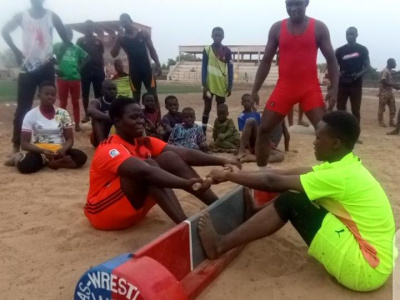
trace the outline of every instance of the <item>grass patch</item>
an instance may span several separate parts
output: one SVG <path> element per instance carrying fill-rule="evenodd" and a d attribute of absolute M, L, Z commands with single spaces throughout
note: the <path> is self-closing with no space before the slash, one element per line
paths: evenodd
<path fill-rule="evenodd" d="M 16 101 L 17 95 L 17 81 L 5 80 L 0 80 L 0 101 Z"/>
<path fill-rule="evenodd" d="M 159 94 L 175 94 L 198 93 L 202 93 L 202 89 L 200 84 L 181 84 L 177 83 L 161 82 L 157 88 Z M 0 80 L 0 102 L 11 101 L 16 101 L 17 97 L 17 81 L 7 80 Z M 250 89 L 246 86 L 242 86 L 238 85 L 239 86 L 234 86 L 234 90 Z M 143 85 L 142 90 L 142 94 L 146 91 L 145 87 Z M 93 97 L 93 91 L 91 91 L 91 97 Z"/>

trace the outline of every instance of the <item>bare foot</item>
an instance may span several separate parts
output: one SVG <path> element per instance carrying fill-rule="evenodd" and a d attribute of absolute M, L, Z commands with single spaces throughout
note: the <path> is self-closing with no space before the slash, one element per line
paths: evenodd
<path fill-rule="evenodd" d="M 381 122 L 379 123 L 380 127 L 386 128 L 388 126 L 383 122 Z"/>
<path fill-rule="evenodd" d="M 16 153 L 8 159 L 5 161 L 4 165 L 6 166 L 10 166 L 10 167 L 14 166 L 23 158 L 23 154 L 20 152 L 18 152 Z"/>
<path fill-rule="evenodd" d="M 253 154 L 246 154 L 242 159 L 241 157 L 240 162 L 243 163 L 247 163 L 256 162 L 256 156 Z"/>
<path fill-rule="evenodd" d="M 309 123 L 305 122 L 307 121 L 300 120 L 298 123 L 298 125 L 306 127 L 309 127 L 310 126 Z"/>
<path fill-rule="evenodd" d="M 217 259 L 220 255 L 218 248 L 219 243 L 221 238 L 216 231 L 212 223 L 209 213 L 206 210 L 200 217 L 198 226 L 198 230 L 202 245 L 206 255 L 209 259 L 213 260 Z"/>
<path fill-rule="evenodd" d="M 239 161 L 244 157 L 246 156 L 246 153 L 244 152 L 239 152 L 237 155 L 237 160 L 239 160 Z"/>

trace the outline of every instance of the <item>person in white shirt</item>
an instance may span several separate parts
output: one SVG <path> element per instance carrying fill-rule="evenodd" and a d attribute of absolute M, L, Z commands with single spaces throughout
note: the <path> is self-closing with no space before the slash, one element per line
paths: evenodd
<path fill-rule="evenodd" d="M 53 51 L 53 28 L 55 28 L 63 41 L 68 45 L 73 44 L 69 40 L 66 30 L 59 16 L 53 12 L 48 10 L 43 7 L 44 0 L 31 0 L 31 8 L 15 15 L 4 27 L 2 31 L 2 36 L 7 44 L 15 54 L 18 64 L 21 68 L 18 80 L 18 86 L 17 107 L 14 118 L 13 145 L 13 153 L 20 151 L 20 137 L 22 121 L 26 113 L 31 109 L 35 93 L 38 86 L 44 81 L 54 81 L 55 77 Z M 22 51 L 14 44 L 11 33 L 19 27 L 22 29 Z"/>
<path fill-rule="evenodd" d="M 26 174 L 34 173 L 46 166 L 53 169 L 65 168 L 74 169 L 79 168 L 86 163 L 87 157 L 85 153 L 80 150 L 72 148 L 74 143 L 73 134 L 73 125 L 69 113 L 65 110 L 54 106 L 56 99 L 56 88 L 54 83 L 50 82 L 43 82 L 39 87 L 39 93 L 40 105 L 27 113 L 23 121 L 21 136 L 21 148 L 28 153 L 23 154 L 19 152 L 5 164 L 9 166 L 16 166 L 21 173 Z"/>

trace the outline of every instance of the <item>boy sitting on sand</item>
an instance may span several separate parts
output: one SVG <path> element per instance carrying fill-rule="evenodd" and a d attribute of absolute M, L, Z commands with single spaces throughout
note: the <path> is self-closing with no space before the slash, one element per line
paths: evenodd
<path fill-rule="evenodd" d="M 130 85 L 130 81 L 129 74 L 124 71 L 124 65 L 121 59 L 117 59 L 115 60 L 114 61 L 114 66 L 116 73 L 112 78 L 112 79 L 115 83 L 117 87 L 118 92 L 118 96 L 130 97 L 132 95 L 132 91 Z"/>
<path fill-rule="evenodd" d="M 209 152 L 209 148 L 206 142 L 206 138 L 203 131 L 202 127 L 201 127 L 194 123 L 196 118 L 194 109 L 190 107 L 182 109 L 182 118 L 183 122 L 179 124 L 176 124 L 169 138 L 168 143 L 175 146 L 178 146 L 190 149 L 200 150 L 204 152 Z"/>
<path fill-rule="evenodd" d="M 102 85 L 102 97 L 90 101 L 87 113 L 90 117 L 92 121 L 92 126 L 93 130 L 90 136 L 90 140 L 93 146 L 96 147 L 104 140 L 109 136 L 112 125 L 111 120 L 109 116 L 109 108 L 111 104 L 117 97 L 117 93 L 118 93 L 116 84 L 111 80 L 105 80 Z"/>
<path fill-rule="evenodd" d="M 237 157 L 240 162 L 245 163 L 256 162 L 255 149 L 257 134 L 261 119 L 260 113 L 252 110 L 253 102 L 249 93 L 242 96 L 242 104 L 245 110 L 239 115 L 238 120 L 239 130 L 242 132 L 238 157 Z M 284 121 L 276 127 L 271 137 L 271 142 L 270 144 L 271 150 L 268 162 L 271 163 L 276 163 L 284 161 L 284 153 L 277 149 L 283 134 L 285 141 L 285 152 L 289 151 L 290 134 L 287 129 L 285 122 Z"/>
<path fill-rule="evenodd" d="M 145 93 L 142 97 L 142 103 L 144 107 L 143 111 L 145 122 L 145 131 L 147 136 L 155 137 L 161 139 L 162 137 L 161 131 L 162 131 L 161 125 L 161 121 L 159 112 L 156 106 L 156 103 L 154 95 L 150 93 Z"/>
<path fill-rule="evenodd" d="M 182 123 L 182 114 L 179 110 L 179 104 L 178 99 L 174 96 L 172 95 L 165 98 L 165 106 L 168 111 L 168 112 L 162 119 L 161 125 L 162 125 L 165 131 L 164 135 L 163 140 L 167 142 L 176 124 L 181 123 Z"/>
<path fill-rule="evenodd" d="M 229 114 L 228 107 L 226 104 L 219 104 L 217 107 L 217 118 L 214 123 L 213 136 L 214 142 L 211 143 L 210 146 L 214 152 L 220 152 L 237 153 L 240 143 L 240 136 L 234 124 L 233 120 L 228 118 Z"/>

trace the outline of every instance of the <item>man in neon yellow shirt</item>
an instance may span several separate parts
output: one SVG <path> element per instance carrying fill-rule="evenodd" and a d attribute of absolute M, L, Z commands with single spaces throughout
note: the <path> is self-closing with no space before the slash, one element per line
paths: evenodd
<path fill-rule="evenodd" d="M 347 288 L 357 291 L 370 291 L 381 287 L 392 273 L 394 260 L 397 254 L 394 244 L 395 225 L 391 207 L 387 197 L 381 186 L 352 152 L 360 133 L 360 129 L 357 119 L 349 113 L 338 111 L 325 115 L 317 127 L 315 144 L 315 153 L 317 160 L 325 162 L 312 168 L 303 168 L 292 170 L 272 170 L 257 172 L 233 172 L 214 170 L 209 175 L 215 183 L 230 181 L 259 190 L 284 192 L 273 203 L 262 208 L 251 218 L 235 230 L 224 236 L 219 236 L 212 225 L 209 215 L 205 213 L 200 219 L 199 232 L 207 256 L 212 259 L 237 246 L 271 235 L 283 227 L 289 220 L 310 248 L 308 253 L 322 263 L 328 272 Z"/>
<path fill-rule="evenodd" d="M 214 42 L 211 46 L 206 46 L 203 52 L 202 71 L 203 99 L 205 103 L 202 121 L 204 133 L 206 130 L 212 106 L 212 100 L 215 95 L 217 105 L 225 103 L 225 99 L 231 95 L 233 80 L 233 68 L 231 50 L 227 47 L 222 45 L 222 41 L 224 38 L 224 32 L 222 28 L 217 27 L 212 30 L 212 38 Z"/>

